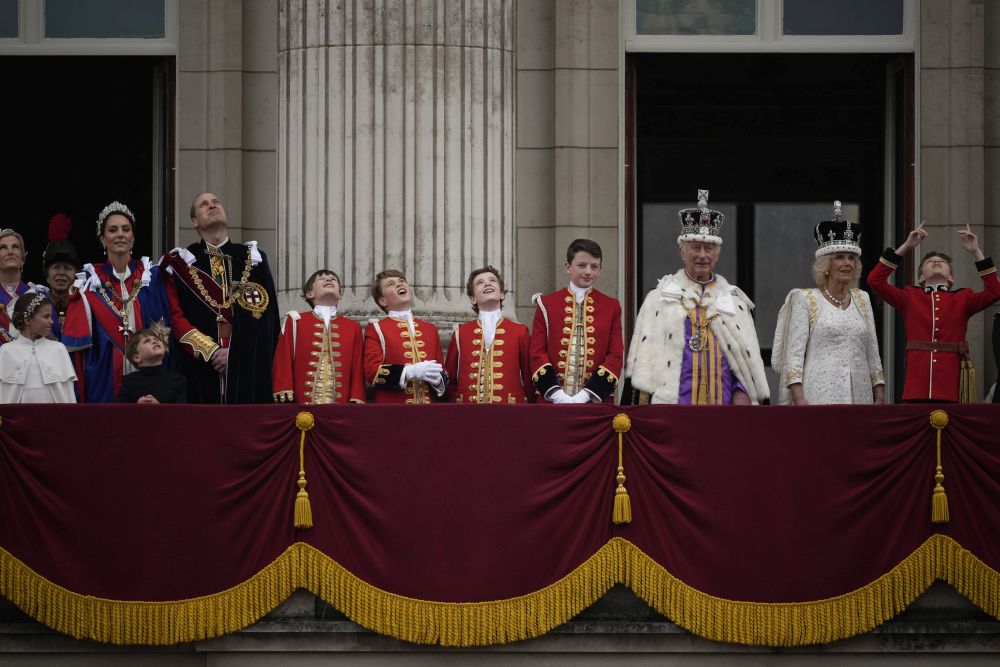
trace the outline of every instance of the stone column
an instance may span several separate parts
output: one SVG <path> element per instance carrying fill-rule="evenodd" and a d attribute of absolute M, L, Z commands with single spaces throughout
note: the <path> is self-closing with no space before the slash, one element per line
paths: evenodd
<path fill-rule="evenodd" d="M 473 316 L 463 289 L 469 270 L 489 262 L 502 271 L 510 289 L 514 280 L 513 225 L 513 0 L 345 0 L 337 4 L 319 0 L 279 0 L 278 255 L 274 266 L 284 306 L 303 307 L 297 291 L 311 272 L 322 266 L 339 272 L 346 285 L 343 309 L 353 315 L 379 312 L 369 296 L 369 285 L 376 272 L 388 266 L 403 269 L 414 286 L 420 315 L 443 324 Z"/>
<path fill-rule="evenodd" d="M 926 0 L 920 4 L 920 107 L 921 217 L 926 219 L 932 237 L 916 251 L 922 253 L 934 249 L 949 253 L 955 260 L 956 284 L 980 290 L 982 285 L 969 256 L 964 250 L 955 231 L 967 223 L 979 237 L 984 253 L 1000 260 L 1000 227 L 995 217 L 997 184 L 996 155 L 993 148 L 998 136 L 994 105 L 997 98 L 997 80 L 989 65 L 1000 61 L 993 43 L 997 36 L 998 21 L 995 4 L 972 0 Z M 971 319 L 967 333 L 979 385 L 977 391 L 980 401 L 996 377 L 990 338 L 994 314 L 999 310 L 994 306 Z"/>
<path fill-rule="evenodd" d="M 187 245 L 198 238 L 190 222 L 189 205 L 196 194 L 207 190 L 221 196 L 229 215 L 231 236 L 235 241 L 257 240 L 270 257 L 275 257 L 277 101 L 277 30 L 278 0 L 214 0 L 210 2 L 179 0 L 179 45 L 177 59 L 177 94 L 176 245 Z"/>
<path fill-rule="evenodd" d="M 615 0 L 561 0 L 554 2 L 519 0 L 517 15 L 517 75 L 518 79 L 516 169 L 518 199 L 516 203 L 518 275 L 517 315 L 528 322 L 536 309 L 530 300 L 531 292 L 547 292 L 568 284 L 564 268 L 566 248 L 573 239 L 583 237 L 597 241 L 603 249 L 603 272 L 597 289 L 618 296 L 619 271 L 619 166 L 618 131 L 619 3 Z"/>

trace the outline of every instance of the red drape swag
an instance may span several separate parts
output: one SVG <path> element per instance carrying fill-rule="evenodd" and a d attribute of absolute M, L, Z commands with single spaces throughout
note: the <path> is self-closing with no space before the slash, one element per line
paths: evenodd
<path fill-rule="evenodd" d="M 869 584 L 903 560 L 935 532 L 947 534 L 993 569 L 1000 569 L 1000 407 L 951 405 L 941 452 L 951 519 L 946 525 L 929 522 L 936 449 L 927 406 L 857 407 L 716 407 L 652 406 L 628 409 L 633 428 L 624 435 L 624 467 L 634 520 L 618 527 L 610 522 L 618 459 L 613 406 L 411 406 L 335 405 L 311 407 L 316 427 L 307 432 L 304 461 L 314 527 L 303 531 L 292 528 L 301 435 L 293 423 L 298 407 L 96 406 L 1 406 L 0 411 L 0 546 L 40 576 L 73 592 L 118 600 L 168 601 L 210 595 L 244 582 L 298 541 L 312 545 L 368 584 L 401 596 L 447 603 L 498 600 L 535 592 L 573 571 L 615 536 L 629 540 L 680 581 L 702 592 L 732 601 L 793 602 L 830 598 Z"/>

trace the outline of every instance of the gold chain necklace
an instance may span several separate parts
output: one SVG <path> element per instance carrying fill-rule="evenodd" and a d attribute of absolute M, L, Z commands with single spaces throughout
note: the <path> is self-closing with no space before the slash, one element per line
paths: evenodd
<path fill-rule="evenodd" d="M 121 296 L 113 292 L 109 294 L 106 288 L 110 288 L 110 281 L 102 285 L 98 285 L 97 289 L 100 296 L 109 306 L 113 310 L 117 313 L 122 322 L 121 331 L 127 335 L 126 330 L 126 323 L 128 320 L 129 307 L 137 296 L 142 286 L 141 279 L 136 279 L 132 289 L 127 297 L 123 299 Z M 121 303 L 120 309 L 115 305 L 115 300 Z"/>
<path fill-rule="evenodd" d="M 242 276 L 235 290 L 229 290 L 222 303 L 215 301 L 208 293 L 199 275 L 199 270 L 192 266 L 188 267 L 191 278 L 202 297 L 205 302 L 213 308 L 218 310 L 227 309 L 231 307 L 235 297 L 238 292 L 243 289 L 248 281 L 252 266 L 251 257 L 248 251 Z"/>

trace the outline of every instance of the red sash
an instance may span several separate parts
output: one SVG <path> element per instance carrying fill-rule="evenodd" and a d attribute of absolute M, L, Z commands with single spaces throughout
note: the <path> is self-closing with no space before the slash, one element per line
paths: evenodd
<path fill-rule="evenodd" d="M 193 275 L 195 271 L 199 276 L 201 284 L 209 298 L 218 304 L 224 302 L 222 288 L 211 275 L 203 271 L 194 265 L 188 265 L 178 254 L 170 253 L 165 256 L 166 263 L 170 268 L 175 278 L 185 285 L 189 291 L 211 311 L 221 315 L 228 322 L 233 322 L 232 307 L 220 309 L 214 306 L 206 300 L 194 280 Z"/>

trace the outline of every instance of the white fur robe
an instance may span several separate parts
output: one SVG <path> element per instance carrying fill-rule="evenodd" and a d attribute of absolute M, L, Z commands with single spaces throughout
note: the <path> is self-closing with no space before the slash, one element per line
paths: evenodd
<path fill-rule="evenodd" d="M 730 369 L 746 389 L 752 402 L 756 404 L 769 400 L 770 394 L 751 312 L 755 305 L 738 287 L 731 285 L 720 275 L 716 275 L 716 280 L 701 293 L 700 285 L 691 281 L 681 269 L 676 274 L 664 276 L 644 300 L 639 312 L 623 376 L 631 381 L 633 389 L 651 393 L 651 403 L 677 403 L 685 342 L 685 324 L 690 310 L 699 305 L 706 308 L 708 317 L 719 315 L 708 326 L 721 345 Z"/>

